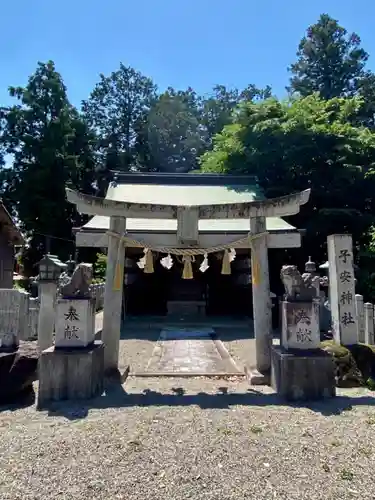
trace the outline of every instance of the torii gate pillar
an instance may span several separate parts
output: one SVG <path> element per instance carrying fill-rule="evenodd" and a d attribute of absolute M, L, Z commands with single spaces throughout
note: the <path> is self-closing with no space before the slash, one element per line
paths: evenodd
<path fill-rule="evenodd" d="M 120 341 L 122 304 L 123 298 L 124 265 L 125 255 L 125 245 L 121 242 L 119 237 L 109 235 L 104 301 L 102 340 L 105 344 L 104 359 L 104 368 L 106 372 L 118 370 L 119 346 Z M 126 218 L 122 217 L 110 216 L 110 231 L 118 234 L 119 236 L 124 234 L 126 229 Z"/>
<path fill-rule="evenodd" d="M 267 239 L 266 228 L 266 221 L 265 217 L 250 217 L 250 223 L 251 235 L 255 236 L 260 233 L 260 236 L 252 240 L 251 259 L 252 286 L 253 296 L 253 306 L 254 328 L 256 352 L 256 370 L 251 373 L 251 384 L 262 384 L 266 383 L 269 376 L 271 361 L 272 327 L 271 301 L 270 294 L 269 273 Z"/>

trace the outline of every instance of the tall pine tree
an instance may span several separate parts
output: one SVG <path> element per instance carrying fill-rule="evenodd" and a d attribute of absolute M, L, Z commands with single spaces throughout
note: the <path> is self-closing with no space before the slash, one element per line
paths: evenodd
<path fill-rule="evenodd" d="M 297 93 L 304 97 L 316 92 L 324 99 L 330 99 L 336 97 L 352 95 L 356 93 L 360 79 L 364 76 L 364 67 L 369 55 L 361 46 L 361 41 L 358 35 L 354 33 L 350 34 L 327 14 L 322 14 L 317 23 L 309 27 L 306 35 L 300 42 L 297 54 L 297 61 L 288 68 L 292 74 L 289 90 Z"/>
<path fill-rule="evenodd" d="M 18 101 L 15 105 L 1 109 L 1 145 L 4 152 L 13 156 L 13 161 L 10 167 L 1 169 L 1 194 L 7 206 L 19 220 L 22 228 L 30 238 L 28 247 L 24 251 L 23 259 L 26 273 L 31 275 L 35 270 L 34 265 L 46 250 L 46 236 L 54 236 L 50 241 L 50 250 L 63 258 L 67 258 L 73 249 L 72 227 L 82 222 L 74 207 L 65 200 L 65 185 L 70 185 L 90 193 L 95 176 L 95 164 L 92 152 L 92 140 L 84 123 L 76 109 L 69 103 L 65 86 L 61 76 L 56 70 L 53 61 L 45 63 L 39 63 L 35 73 L 30 77 L 26 86 L 9 89 L 10 95 Z"/>

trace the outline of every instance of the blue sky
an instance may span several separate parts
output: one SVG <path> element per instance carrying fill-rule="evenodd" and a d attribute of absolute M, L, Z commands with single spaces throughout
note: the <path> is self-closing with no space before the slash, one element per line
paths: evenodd
<path fill-rule="evenodd" d="M 54 60 L 67 85 L 70 100 L 77 106 L 87 96 L 97 81 L 99 73 L 107 74 L 118 68 L 120 61 L 137 69 L 154 80 L 162 90 L 166 87 L 185 88 L 190 85 L 201 93 L 208 93 L 214 84 L 243 87 L 250 82 L 260 86 L 271 85 L 277 95 L 282 96 L 288 80 L 287 66 L 294 61 L 298 43 L 308 26 L 316 21 L 320 14 L 325 12 L 337 19 L 349 31 L 355 31 L 361 36 L 363 46 L 370 54 L 369 67 L 375 71 L 375 36 L 374 32 L 375 0 L 270 0 L 261 2 L 250 0 L 191 0 L 187 2 L 167 0 L 62 0 L 19 0 L 17 3 L 1 1 L 0 86 L 0 106 L 12 102 L 7 93 L 8 85 L 24 85 L 39 61 Z"/>

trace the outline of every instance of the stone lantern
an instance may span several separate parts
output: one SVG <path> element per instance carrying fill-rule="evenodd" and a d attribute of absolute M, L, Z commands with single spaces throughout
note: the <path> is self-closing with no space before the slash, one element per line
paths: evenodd
<path fill-rule="evenodd" d="M 65 264 L 54 255 L 46 254 L 41 260 L 38 265 L 39 269 L 39 280 L 42 282 L 57 282 L 60 275 L 62 271 L 63 271 L 67 268 L 67 264 Z"/>
<path fill-rule="evenodd" d="M 38 347 L 42 350 L 49 348 L 53 343 L 53 335 L 55 319 L 55 309 L 57 293 L 58 281 L 61 272 L 67 268 L 67 265 L 60 261 L 56 255 L 46 254 L 39 263 L 39 293 L 40 305 L 38 321 Z"/>

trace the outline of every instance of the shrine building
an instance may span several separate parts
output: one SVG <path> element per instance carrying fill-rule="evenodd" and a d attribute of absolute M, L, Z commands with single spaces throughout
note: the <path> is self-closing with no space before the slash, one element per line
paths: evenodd
<path fill-rule="evenodd" d="M 282 218 L 297 214 L 309 198 L 310 190 L 273 199 L 265 199 L 256 181 L 248 176 L 237 176 L 210 174 L 117 173 L 104 199 L 66 189 L 68 201 L 76 205 L 78 212 L 94 216 L 76 232 L 77 247 L 96 247 L 107 254 L 107 267 L 102 340 L 106 343 L 106 368 L 117 368 L 121 321 L 125 315 L 162 315 L 172 318 L 183 316 L 193 318 L 204 316 L 227 315 L 250 316 L 254 318 L 258 370 L 262 373 L 269 369 L 270 362 L 269 353 L 272 333 L 268 250 L 301 247 L 301 232 Z"/>

